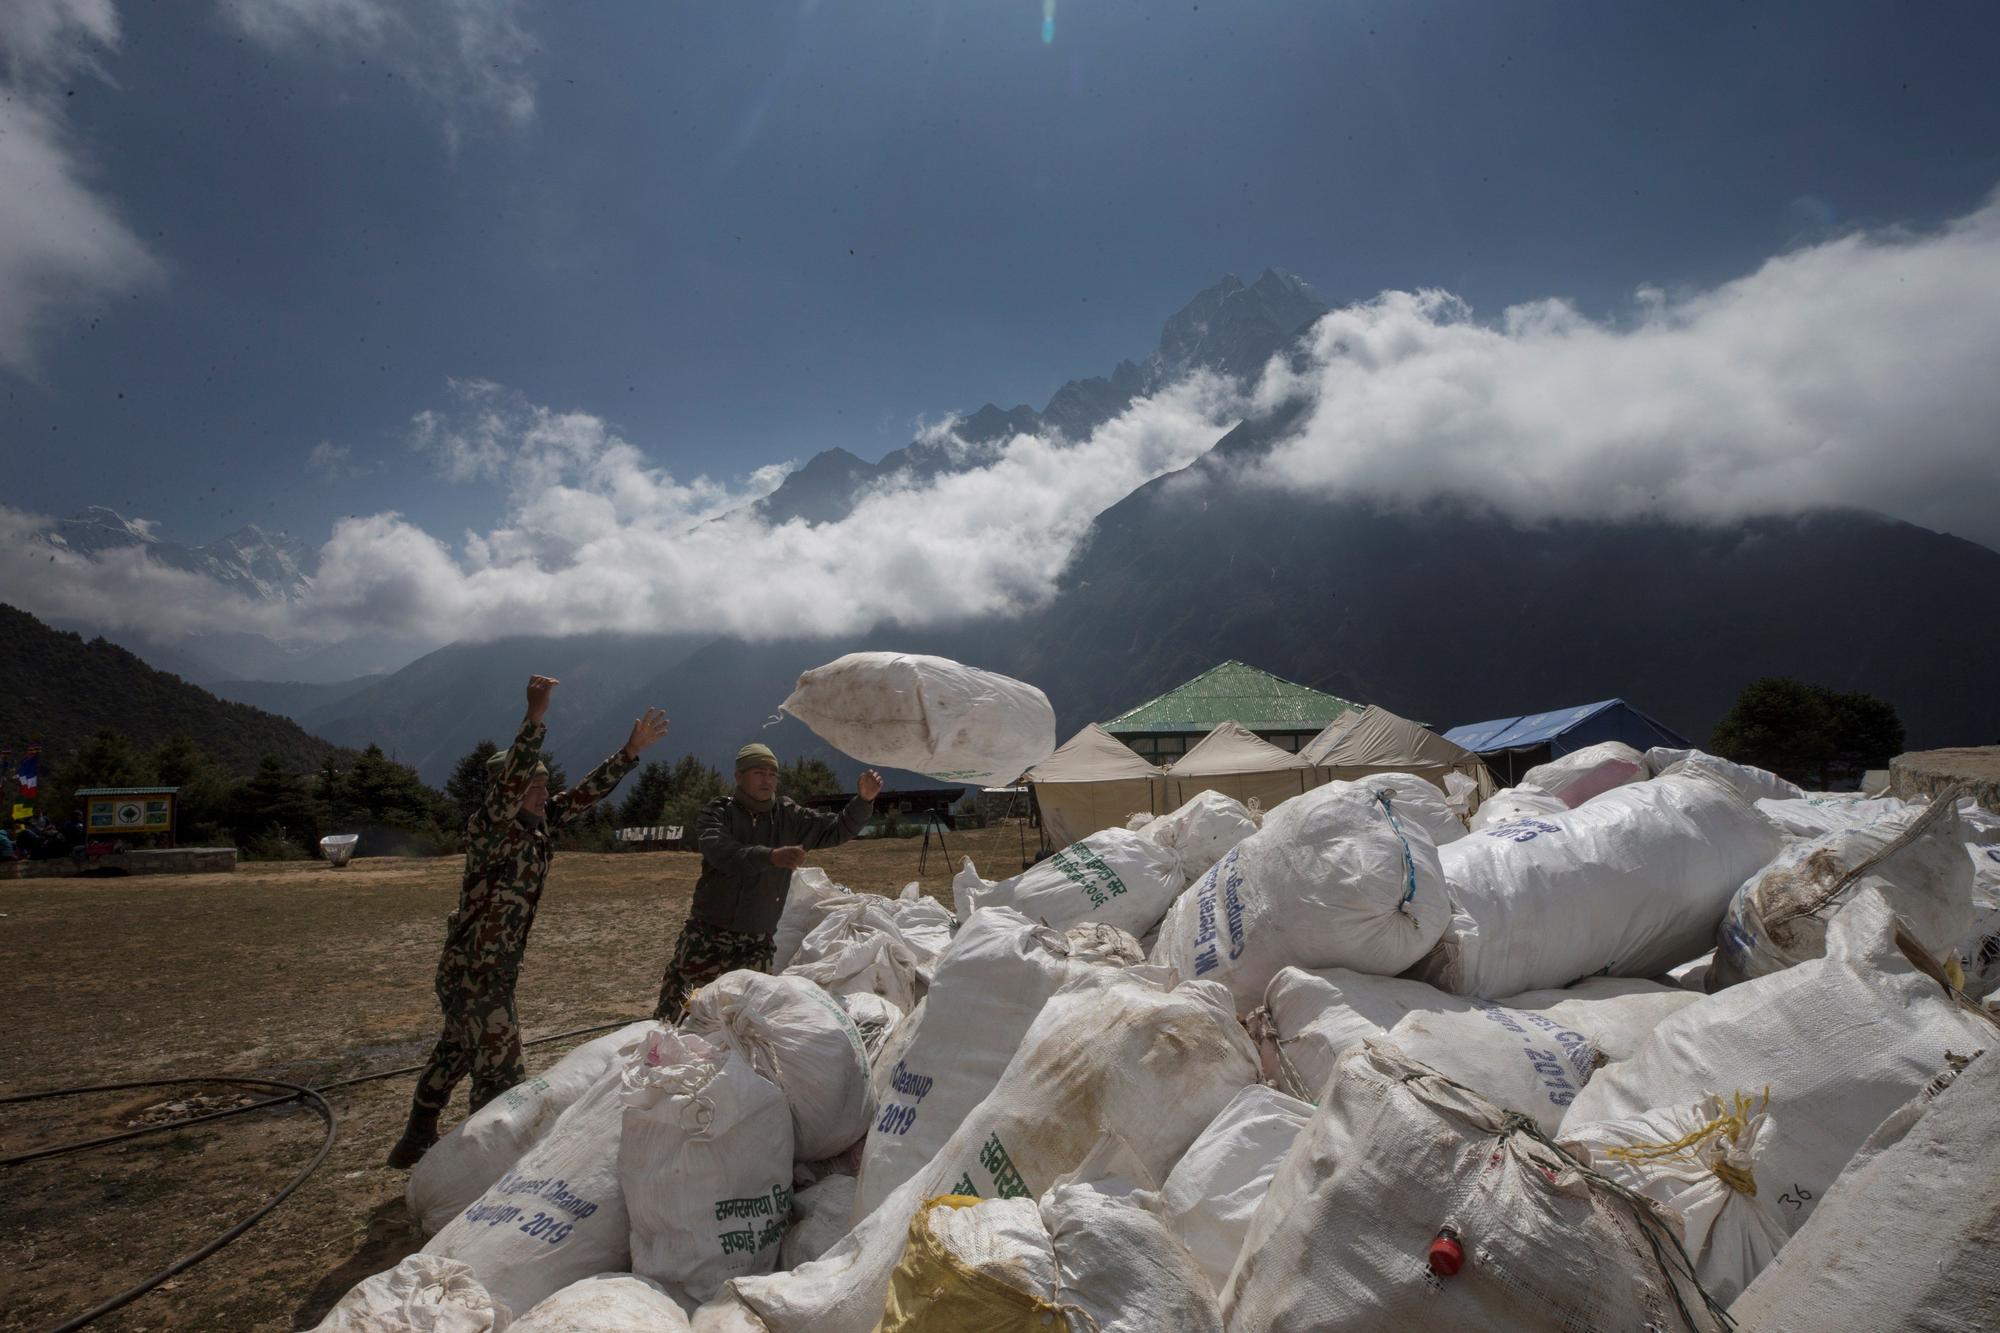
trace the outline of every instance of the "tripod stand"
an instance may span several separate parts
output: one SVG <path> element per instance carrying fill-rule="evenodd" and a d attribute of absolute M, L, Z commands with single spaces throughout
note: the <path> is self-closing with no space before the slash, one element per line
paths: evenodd
<path fill-rule="evenodd" d="M 922 844 L 918 869 L 920 877 L 928 873 L 928 859 L 931 854 L 932 839 L 935 834 L 939 854 L 943 862 L 944 869 L 949 872 L 951 868 L 951 857 L 945 838 L 945 829 L 935 810 L 926 810 Z"/>

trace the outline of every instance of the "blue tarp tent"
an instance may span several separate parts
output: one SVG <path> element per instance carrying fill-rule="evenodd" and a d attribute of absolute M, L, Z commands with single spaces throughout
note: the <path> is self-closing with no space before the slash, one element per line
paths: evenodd
<path fill-rule="evenodd" d="M 1655 746 L 1690 749 L 1692 742 L 1618 698 L 1584 705 L 1463 725 L 1445 732 L 1445 739 L 1483 757 L 1502 780 L 1513 783 L 1526 769 L 1560 755 L 1603 741 L 1621 741 L 1642 751 Z"/>

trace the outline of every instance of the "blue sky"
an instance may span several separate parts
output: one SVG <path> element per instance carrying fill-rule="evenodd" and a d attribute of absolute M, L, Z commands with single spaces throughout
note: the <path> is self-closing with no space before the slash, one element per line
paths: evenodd
<path fill-rule="evenodd" d="M 1590 317 L 1625 319 L 1636 286 L 1701 290 L 1851 227 L 1932 227 L 1977 208 L 2000 180 L 2000 101 L 1990 92 L 1997 13 L 1985 6 L 1056 3 L 1048 41 L 1042 4 L 413 4 L 422 20 L 361 23 L 377 0 L 116 6 L 105 0 L 24 0 L 25 12 L 83 15 L 24 65 L 21 16 L 1 24 L 13 92 L 32 91 L 79 180 L 140 247 L 40 309 L 24 351 L 0 366 L 0 433 L 11 455 L 0 503 L 49 514 L 104 502 L 200 542 L 252 519 L 321 542 L 337 517 L 394 508 L 446 541 L 500 517 L 495 482 L 448 483 L 407 441 L 414 415 L 451 406 L 450 379 L 492 380 L 536 404 L 600 417 L 676 478 L 733 477 L 838 444 L 870 458 L 908 442 L 920 415 L 1045 398 L 1063 380 L 1148 351 L 1165 316 L 1221 273 L 1291 268 L 1338 302 L 1393 288 L 1446 287 L 1486 317 L 1515 302 L 1564 296 Z M 440 40 L 447 8 L 470 45 Z"/>

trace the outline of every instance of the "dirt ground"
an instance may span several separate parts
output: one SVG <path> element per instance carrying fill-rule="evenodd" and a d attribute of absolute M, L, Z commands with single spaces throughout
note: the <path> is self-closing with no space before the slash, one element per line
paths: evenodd
<path fill-rule="evenodd" d="M 314 1084 L 423 1060 L 438 1025 L 431 980 L 445 916 L 457 900 L 458 859 L 368 859 L 336 871 L 318 862 L 244 864 L 232 874 L 0 882 L 0 1095 L 48 1088 L 228 1072 Z M 218 1235 L 260 1205 L 318 1150 L 324 1129 L 313 1112 L 291 1106 L 0 1171 L 0 1329 L 45 1329 L 80 1313 Z M 275 1213 L 216 1256 L 92 1327 L 110 1330 L 310 1328 L 351 1285 L 422 1245 L 403 1203 L 405 1175 L 380 1165 L 406 1114 L 413 1076 L 405 1075 L 329 1093 L 340 1123 L 331 1156 Z M 518 1003 L 527 1038 L 646 1015 L 699 868 L 694 853 L 560 854 L 554 863 L 521 978 Z M 990 878 L 1020 868 L 1024 834 L 1010 828 L 949 835 L 948 856 L 934 846 L 919 877 L 920 839 L 852 844 L 815 858 L 839 883 L 892 894 L 914 878 L 944 900 L 957 859 L 969 853 Z M 189 1095 L 228 1101 L 243 1090 L 217 1086 L 149 1089 L 0 1107 L 0 1156 L 119 1131 Z M 530 1073 L 546 1067 L 584 1036 L 528 1049 Z M 464 1112 L 462 1086 L 446 1125 Z"/>

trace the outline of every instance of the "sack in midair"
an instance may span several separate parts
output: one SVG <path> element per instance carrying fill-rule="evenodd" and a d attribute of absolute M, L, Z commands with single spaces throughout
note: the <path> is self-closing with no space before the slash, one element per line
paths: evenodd
<path fill-rule="evenodd" d="M 1032 685 L 940 657 L 886 652 L 860 652 L 805 672 L 781 707 L 837 749 L 863 762 L 925 774 L 942 781 L 987 787 L 1010 785 L 1029 769 L 1047 759 L 1056 749 L 1055 716 L 1046 695 Z"/>

